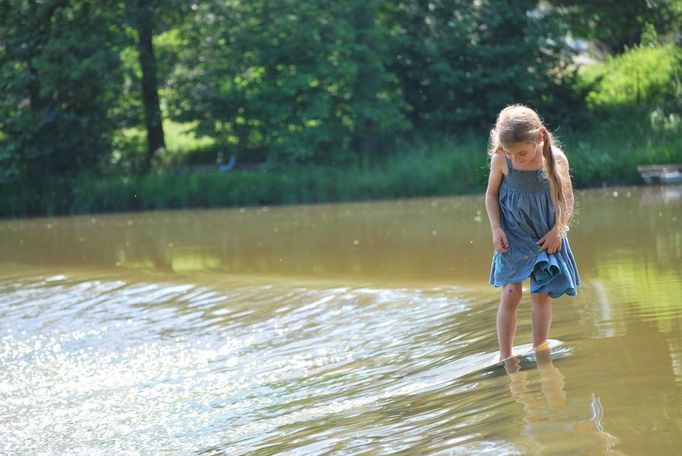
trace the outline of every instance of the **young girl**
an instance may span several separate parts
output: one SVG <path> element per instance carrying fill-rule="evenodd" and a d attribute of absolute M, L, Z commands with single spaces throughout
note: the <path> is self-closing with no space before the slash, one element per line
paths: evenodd
<path fill-rule="evenodd" d="M 568 161 L 534 110 L 522 105 L 512 105 L 502 110 L 490 135 L 490 172 L 485 201 L 495 248 L 489 282 L 496 287 L 503 286 L 497 317 L 497 330 L 501 361 L 510 357 L 515 334 L 517 309 L 522 295 L 522 282 L 529 278 L 531 287 L 533 347 L 547 340 L 552 316 L 551 300 L 564 294 L 574 296 L 580 281 L 578 271 L 566 235 L 574 204 Z"/>

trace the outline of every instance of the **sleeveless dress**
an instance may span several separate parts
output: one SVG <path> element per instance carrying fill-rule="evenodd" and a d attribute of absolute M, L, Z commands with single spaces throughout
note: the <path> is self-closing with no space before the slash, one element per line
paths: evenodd
<path fill-rule="evenodd" d="M 497 287 L 510 283 L 522 282 L 530 277 L 531 293 L 547 293 L 554 298 L 566 294 L 572 296 L 576 295 L 580 280 L 578 270 L 566 235 L 562 239 L 561 249 L 552 255 L 542 250 L 536 242 L 555 225 L 555 212 L 551 197 L 550 183 L 542 170 L 523 171 L 513 169 L 511 160 L 507 158 L 508 174 L 503 177 L 499 192 L 499 204 L 502 227 L 508 239 L 508 249 L 507 253 L 494 252 L 490 275 L 490 284 Z"/>

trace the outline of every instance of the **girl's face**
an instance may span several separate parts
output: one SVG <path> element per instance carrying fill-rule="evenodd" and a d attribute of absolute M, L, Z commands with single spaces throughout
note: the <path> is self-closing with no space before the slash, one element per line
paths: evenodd
<path fill-rule="evenodd" d="M 524 164 L 532 163 L 537 160 L 539 155 L 541 156 L 543 143 L 542 137 L 540 137 L 538 142 L 526 143 L 519 143 L 504 149 L 505 154 L 515 163 Z"/>

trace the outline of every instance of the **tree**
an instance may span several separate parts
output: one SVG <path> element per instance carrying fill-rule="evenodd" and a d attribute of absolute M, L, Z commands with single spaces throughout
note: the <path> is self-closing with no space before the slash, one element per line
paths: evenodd
<path fill-rule="evenodd" d="M 391 54 L 395 56 L 388 69 L 399 77 L 405 99 L 410 106 L 410 120 L 418 131 L 453 132 L 472 127 L 476 129 L 490 125 L 499 109 L 510 102 L 522 102 L 549 109 L 563 91 L 564 79 L 571 76 L 566 66 L 570 61 L 569 49 L 561 42 L 565 30 L 533 0 L 435 0 L 426 2 L 414 1 L 387 2 L 385 9 L 386 19 L 394 24 L 391 28 Z"/>
<path fill-rule="evenodd" d="M 377 0 L 330 2 L 319 0 L 254 0 L 247 2 L 209 2 L 199 5 L 195 20 L 184 34 L 189 52 L 182 52 L 174 78 L 175 96 L 170 103 L 172 116 L 179 121 L 198 121 L 197 132 L 218 138 L 224 147 L 246 159 L 269 157 L 277 161 L 300 162 L 318 162 L 365 161 L 368 153 L 378 147 L 380 140 L 407 126 L 402 113 L 403 106 L 396 78 L 384 67 L 383 30 L 376 24 Z"/>
<path fill-rule="evenodd" d="M 145 170 L 149 169 L 158 150 L 165 148 L 165 143 L 160 105 L 159 100 L 156 61 L 152 39 L 154 34 L 154 5 L 149 0 L 135 0 L 129 4 L 131 22 L 137 33 L 137 46 L 140 66 L 142 71 L 141 84 L 142 95 L 145 117 L 145 124 L 147 132 L 147 151 L 143 165 Z"/>
<path fill-rule="evenodd" d="M 592 0 L 550 0 L 550 4 L 563 18 L 569 26 L 572 34 L 577 37 L 593 40 L 606 54 L 619 54 L 639 43 L 640 39 L 648 24 L 653 25 L 659 34 L 674 33 L 679 34 L 679 27 L 682 16 L 682 2 L 678 0 L 624 0 L 614 1 Z"/>
<path fill-rule="evenodd" d="M 5 178 L 27 182 L 39 187 L 51 175 L 67 175 L 96 167 L 111 152 L 111 138 L 118 125 L 110 121 L 108 114 L 115 106 L 121 81 L 119 56 L 115 49 L 116 36 L 108 12 L 87 1 L 52 0 L 38 1 L 1 0 L 0 7 L 4 13 L 0 18 L 0 79 L 2 95 L 0 102 L 0 130 L 5 138 L 0 141 L 0 152 Z"/>
<path fill-rule="evenodd" d="M 192 19 L 192 4 L 182 0 L 132 0 L 110 3 L 108 7 L 119 15 L 121 24 L 119 33 L 125 40 L 125 52 L 135 55 L 134 63 L 130 58 L 126 60 L 126 76 L 132 87 L 124 103 L 127 108 L 126 121 L 129 126 L 143 125 L 146 132 L 147 146 L 139 171 L 148 171 L 157 157 L 159 151 L 166 147 L 160 91 L 168 84 L 168 78 L 175 64 L 174 57 L 175 50 L 162 49 L 161 58 L 154 40 L 166 33 L 174 33 L 187 21 Z"/>

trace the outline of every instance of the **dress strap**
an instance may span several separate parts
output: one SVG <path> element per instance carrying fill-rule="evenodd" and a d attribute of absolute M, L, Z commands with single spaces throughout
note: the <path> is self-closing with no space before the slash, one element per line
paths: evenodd
<path fill-rule="evenodd" d="M 506 156 L 506 154 L 505 153 L 505 158 L 507 165 L 508 170 L 508 174 L 511 174 L 513 170 L 512 164 L 510 158 Z"/>

